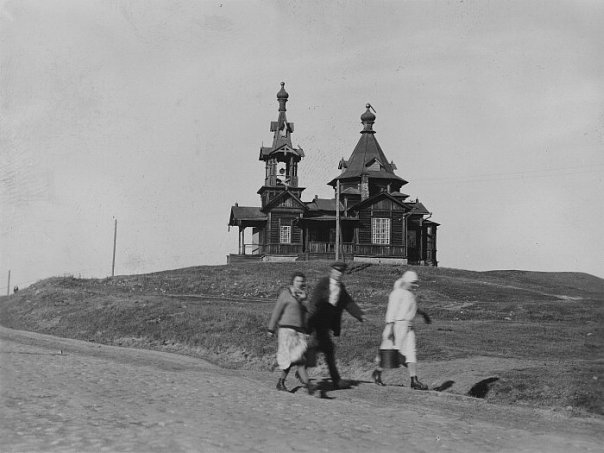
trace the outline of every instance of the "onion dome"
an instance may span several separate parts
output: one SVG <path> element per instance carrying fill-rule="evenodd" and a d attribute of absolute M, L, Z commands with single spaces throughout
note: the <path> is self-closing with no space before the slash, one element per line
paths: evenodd
<path fill-rule="evenodd" d="M 370 111 L 374 109 L 372 107 L 368 102 L 366 105 L 366 111 L 362 114 L 360 118 L 363 125 L 364 125 L 364 130 L 361 132 L 373 132 L 372 127 L 374 123 L 376 118 L 375 114 Z"/>
<path fill-rule="evenodd" d="M 288 99 L 289 95 L 285 90 L 284 88 L 285 82 L 281 82 L 281 88 L 279 92 L 277 94 L 277 99 L 281 100 L 282 99 Z"/>
<path fill-rule="evenodd" d="M 281 88 L 279 92 L 277 94 L 277 98 L 279 105 L 279 111 L 282 112 L 286 111 L 286 109 L 285 105 L 288 100 L 289 95 L 285 90 L 284 88 L 285 82 L 281 82 Z"/>

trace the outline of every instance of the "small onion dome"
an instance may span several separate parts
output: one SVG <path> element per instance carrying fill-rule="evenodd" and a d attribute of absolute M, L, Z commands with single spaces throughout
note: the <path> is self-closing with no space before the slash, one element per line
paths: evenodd
<path fill-rule="evenodd" d="M 282 99 L 288 99 L 289 95 L 285 90 L 284 88 L 285 82 L 281 82 L 281 88 L 279 92 L 277 94 L 277 99 L 281 100 Z"/>
<path fill-rule="evenodd" d="M 366 105 L 366 112 L 363 113 L 360 118 L 362 123 L 373 123 L 377 116 L 370 111 L 371 107 L 371 106 L 368 102 Z"/>

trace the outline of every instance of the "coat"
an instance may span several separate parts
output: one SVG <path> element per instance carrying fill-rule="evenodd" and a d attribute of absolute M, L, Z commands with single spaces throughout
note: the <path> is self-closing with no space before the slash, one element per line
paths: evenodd
<path fill-rule="evenodd" d="M 309 333 L 316 331 L 326 331 L 331 330 L 336 337 L 340 336 L 341 328 L 341 318 L 343 310 L 347 311 L 354 317 L 360 321 L 363 321 L 363 312 L 348 293 L 343 283 L 341 283 L 339 296 L 335 306 L 329 303 L 330 288 L 329 290 L 329 277 L 323 277 L 318 282 L 313 292 L 309 305 L 308 325 Z"/>
<path fill-rule="evenodd" d="M 307 310 L 303 302 L 297 300 L 292 294 L 289 288 L 286 288 L 281 291 L 272 313 L 268 326 L 268 332 L 274 332 L 277 326 L 292 328 L 295 330 L 303 332 L 306 330 L 306 314 Z"/>

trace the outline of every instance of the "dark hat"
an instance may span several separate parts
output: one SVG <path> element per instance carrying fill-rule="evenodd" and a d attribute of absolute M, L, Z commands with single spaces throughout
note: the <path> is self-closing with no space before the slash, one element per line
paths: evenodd
<path fill-rule="evenodd" d="M 336 262 L 331 265 L 331 268 L 338 270 L 340 272 L 345 272 L 347 268 L 347 264 L 343 262 Z"/>

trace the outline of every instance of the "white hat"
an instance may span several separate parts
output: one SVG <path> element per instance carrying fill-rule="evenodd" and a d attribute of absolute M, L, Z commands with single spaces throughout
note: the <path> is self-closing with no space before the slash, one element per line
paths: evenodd
<path fill-rule="evenodd" d="M 402 282 L 411 283 L 416 283 L 419 279 L 419 278 L 416 272 L 412 270 L 409 270 L 404 273 L 401 278 Z"/>

